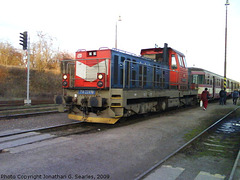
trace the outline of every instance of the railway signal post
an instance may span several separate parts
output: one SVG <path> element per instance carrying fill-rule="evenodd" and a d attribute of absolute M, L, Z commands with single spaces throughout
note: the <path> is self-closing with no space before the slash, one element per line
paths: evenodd
<path fill-rule="evenodd" d="M 23 46 L 23 50 L 27 50 L 27 61 L 28 59 L 27 66 L 27 99 L 24 100 L 25 105 L 31 105 L 31 101 L 29 97 L 29 87 L 30 71 L 30 37 L 29 39 L 27 31 L 22 32 L 24 33 L 20 33 L 21 37 L 20 35 L 20 42 L 19 44 Z"/>

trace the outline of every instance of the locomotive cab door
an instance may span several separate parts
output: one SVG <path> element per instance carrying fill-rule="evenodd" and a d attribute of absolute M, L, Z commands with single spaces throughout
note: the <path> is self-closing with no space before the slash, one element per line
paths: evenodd
<path fill-rule="evenodd" d="M 182 55 L 172 51 L 172 52 L 170 55 L 170 85 L 171 89 L 173 89 L 186 90 L 188 87 L 188 71 L 186 67 L 185 62 Z"/>
<path fill-rule="evenodd" d="M 179 77 L 178 81 L 179 85 L 179 90 L 187 90 L 188 88 L 188 71 L 186 67 L 186 62 L 183 55 L 178 54 L 179 70 Z"/>
<path fill-rule="evenodd" d="M 175 54 L 171 54 L 170 57 L 170 64 L 169 62 L 170 66 L 170 89 L 178 89 L 178 78 L 179 66 L 177 62 L 177 60 L 175 56 Z"/>

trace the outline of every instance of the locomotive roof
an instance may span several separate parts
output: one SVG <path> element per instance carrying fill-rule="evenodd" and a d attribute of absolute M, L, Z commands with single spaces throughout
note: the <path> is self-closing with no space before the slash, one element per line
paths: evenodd
<path fill-rule="evenodd" d="M 159 52 L 157 51 L 161 51 L 165 48 L 149 48 L 145 49 L 141 49 L 141 53 L 143 51 L 151 50 L 152 51 Z M 179 51 L 170 47 L 168 47 L 168 50 L 171 50 L 184 57 L 185 57 L 185 55 Z"/>
<path fill-rule="evenodd" d="M 149 58 L 139 55 L 137 55 L 133 53 L 126 51 L 114 48 L 112 49 L 110 49 L 116 52 L 125 54 L 135 57 L 150 61 L 154 61 L 154 59 Z"/>

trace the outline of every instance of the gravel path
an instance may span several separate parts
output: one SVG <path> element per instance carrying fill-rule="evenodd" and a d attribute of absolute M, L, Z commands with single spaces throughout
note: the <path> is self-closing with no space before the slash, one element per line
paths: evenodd
<path fill-rule="evenodd" d="M 16 153 L 4 153 L 0 154 L 0 175 L 37 175 L 42 177 L 38 179 L 54 179 L 54 175 L 58 175 L 60 179 L 83 179 L 83 175 L 87 179 L 104 177 L 116 180 L 121 179 L 133 179 L 137 176 L 186 142 L 185 135 L 200 127 L 202 128 L 222 117 L 223 113 L 235 108 L 233 105 L 221 106 L 217 103 L 209 105 L 207 112 L 198 107 L 193 109 L 175 113 L 170 113 L 166 116 L 157 116 L 155 115 L 147 120 L 125 126 L 122 126 L 92 133 L 80 135 L 74 135 L 66 137 L 65 141 L 58 143 L 50 143 L 44 146 L 37 146 L 28 150 Z M 32 126 L 39 127 L 57 123 L 71 122 L 67 118 L 66 114 L 52 114 L 32 118 L 12 120 L 0 121 L 1 124 L 0 131 L 8 129 L 25 128 Z"/>

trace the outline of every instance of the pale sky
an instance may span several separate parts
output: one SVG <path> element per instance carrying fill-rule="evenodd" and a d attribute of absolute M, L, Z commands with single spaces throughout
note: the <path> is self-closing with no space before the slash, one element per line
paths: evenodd
<path fill-rule="evenodd" d="M 102 47 L 114 48 L 115 44 L 115 33 L 116 23 L 118 24 L 118 48 L 139 55 L 142 48 L 153 48 L 156 43 L 161 48 L 165 42 L 171 47 L 185 54 L 189 68 L 193 66 L 206 69 L 223 76 L 224 68 L 225 27 L 226 0 L 132 0 L 53 0 L 0 0 L 0 41 L 8 41 L 16 48 L 22 48 L 19 44 L 19 33 L 27 30 L 33 42 L 36 38 L 36 32 L 41 31 L 48 34 L 56 39 L 55 45 L 61 49 L 73 53 L 80 49 L 93 50 Z M 238 56 L 240 47 L 240 0 L 229 0 L 228 12 L 227 77 L 236 80 L 240 81 L 240 57 Z M 117 22 L 119 16 L 121 16 L 122 21 Z"/>

